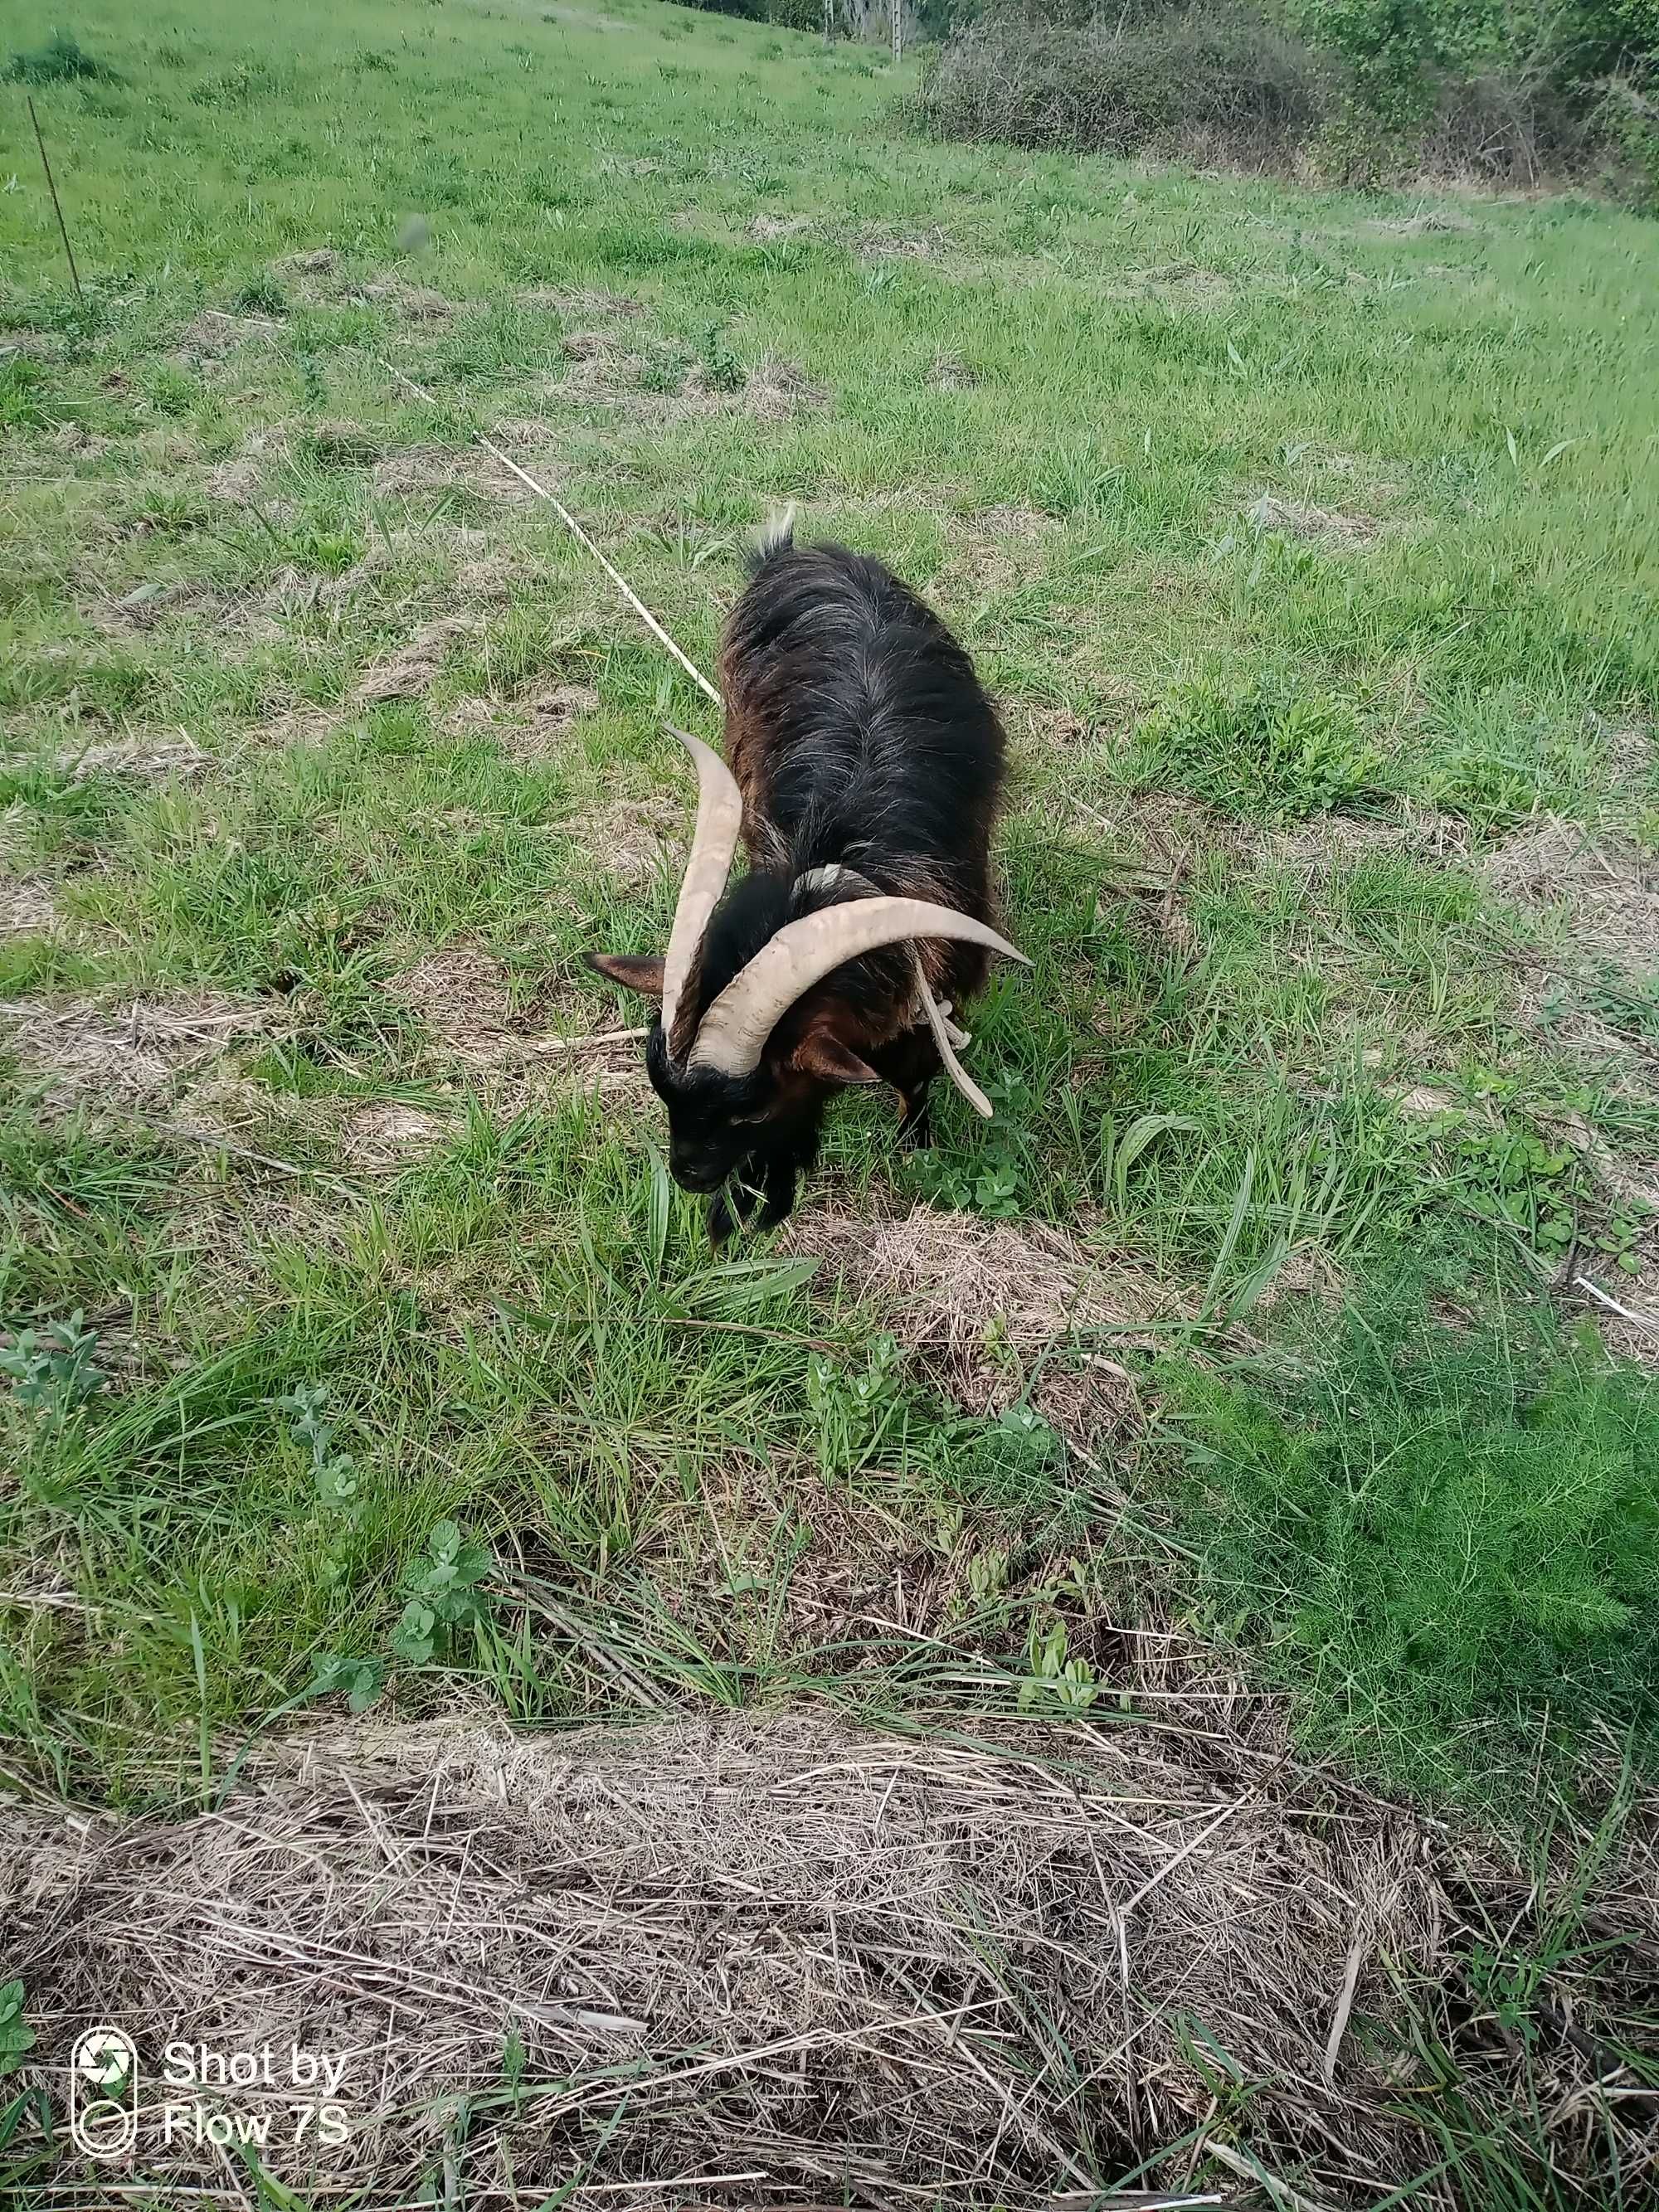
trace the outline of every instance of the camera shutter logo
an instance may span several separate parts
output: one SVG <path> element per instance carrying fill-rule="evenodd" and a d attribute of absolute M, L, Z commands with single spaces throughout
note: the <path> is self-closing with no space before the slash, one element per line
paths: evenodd
<path fill-rule="evenodd" d="M 137 2053 L 131 2037 L 112 2025 L 100 2025 L 84 2031 L 76 2040 L 70 2058 L 70 2135 L 76 2148 L 91 2158 L 111 2160 L 129 2155 L 135 2147 L 137 2130 Z"/>

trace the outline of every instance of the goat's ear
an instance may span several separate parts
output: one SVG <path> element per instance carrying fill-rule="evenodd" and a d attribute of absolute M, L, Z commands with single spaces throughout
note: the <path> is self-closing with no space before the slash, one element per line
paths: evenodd
<path fill-rule="evenodd" d="M 795 1047 L 789 1060 L 791 1066 L 821 1081 L 842 1085 L 872 1086 L 884 1080 L 877 1071 L 825 1029 L 810 1030 Z"/>
<path fill-rule="evenodd" d="M 590 953 L 585 957 L 590 968 L 617 986 L 659 1000 L 663 994 L 664 960 L 660 957 Z"/>

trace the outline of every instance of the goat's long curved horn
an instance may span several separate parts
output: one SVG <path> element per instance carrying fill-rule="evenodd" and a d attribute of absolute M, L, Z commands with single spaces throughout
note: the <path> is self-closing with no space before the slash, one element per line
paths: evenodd
<path fill-rule="evenodd" d="M 661 1020 L 673 1056 L 681 1056 L 674 1035 L 681 994 L 711 915 L 724 890 L 740 833 L 743 802 L 740 791 L 726 764 L 709 746 L 687 732 L 665 725 L 686 747 L 695 764 L 699 782 L 699 798 L 692 848 L 681 886 L 664 967 Z"/>
<path fill-rule="evenodd" d="M 708 1007 L 689 1054 L 689 1064 L 706 1066 L 734 1076 L 750 1073 L 758 1063 L 768 1036 L 781 1016 L 812 986 L 844 963 L 884 946 L 908 939 L 943 938 L 978 944 L 1029 966 L 1024 955 L 986 924 L 954 908 L 927 901 L 880 895 L 822 909 L 781 928 Z"/>

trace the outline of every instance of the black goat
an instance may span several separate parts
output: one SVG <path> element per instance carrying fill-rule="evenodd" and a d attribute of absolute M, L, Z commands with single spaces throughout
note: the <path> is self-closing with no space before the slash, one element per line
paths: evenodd
<path fill-rule="evenodd" d="M 750 581 L 728 621 L 720 659 L 727 763 L 684 732 L 701 784 L 696 835 L 665 957 L 590 955 L 592 967 L 616 982 L 663 1001 L 646 1050 L 650 1079 L 669 1109 L 672 1174 L 687 1189 L 715 1194 L 710 1231 L 718 1243 L 763 1194 L 769 1226 L 791 1212 L 798 1176 L 817 1155 L 825 1103 L 838 1087 L 890 1083 L 900 1093 L 906 1131 L 926 1139 L 928 1085 L 943 1063 L 983 1115 L 991 1109 L 955 1061 L 948 1013 L 983 986 L 990 951 L 1023 958 L 990 925 L 989 842 L 1004 767 L 1004 734 L 966 653 L 934 614 L 878 561 L 833 544 L 797 547 L 787 519 L 757 545 Z M 751 871 L 725 890 L 739 834 Z"/>

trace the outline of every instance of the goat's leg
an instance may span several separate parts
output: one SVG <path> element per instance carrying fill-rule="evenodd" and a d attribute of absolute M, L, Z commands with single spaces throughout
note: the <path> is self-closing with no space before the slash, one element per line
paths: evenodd
<path fill-rule="evenodd" d="M 930 1085 L 943 1064 L 930 1030 L 922 1028 L 911 1030 L 866 1055 L 872 1066 L 899 1093 L 901 1109 L 898 1132 L 901 1142 L 911 1146 L 924 1146 L 931 1142 Z"/>
<path fill-rule="evenodd" d="M 811 1102 L 797 1120 L 777 1133 L 766 1155 L 763 1176 L 766 1206 L 761 1220 L 763 1228 L 775 1228 L 787 1219 L 793 1211 L 799 1176 L 811 1167 L 820 1146 L 824 1101 L 821 1098 Z"/>
<path fill-rule="evenodd" d="M 764 1188 L 766 1203 L 760 1224 L 764 1230 L 776 1227 L 787 1218 L 793 1210 L 802 1164 L 793 1150 L 781 1148 L 771 1154 L 767 1164 Z"/>

